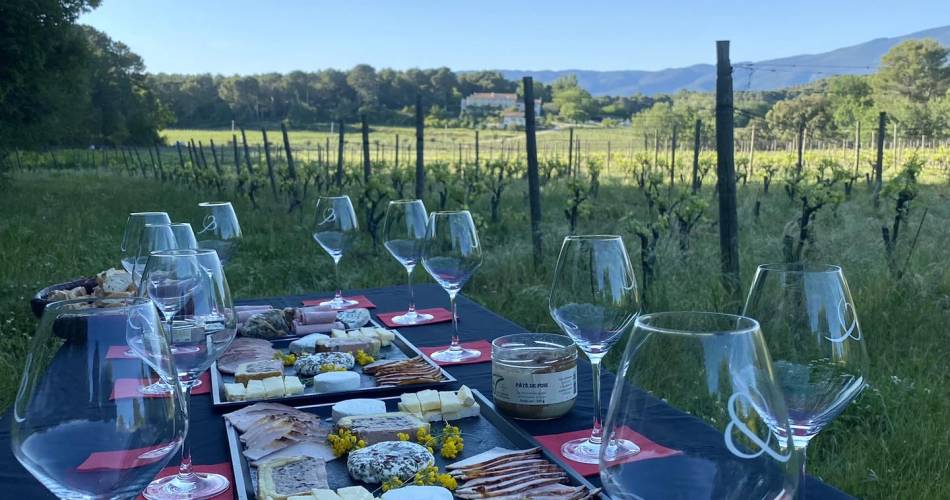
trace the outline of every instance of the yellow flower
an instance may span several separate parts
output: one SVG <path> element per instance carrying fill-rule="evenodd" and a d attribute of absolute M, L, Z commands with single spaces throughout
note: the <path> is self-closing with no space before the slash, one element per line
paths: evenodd
<path fill-rule="evenodd" d="M 397 437 L 399 441 L 409 441 L 410 437 L 407 433 L 397 433 Z"/>

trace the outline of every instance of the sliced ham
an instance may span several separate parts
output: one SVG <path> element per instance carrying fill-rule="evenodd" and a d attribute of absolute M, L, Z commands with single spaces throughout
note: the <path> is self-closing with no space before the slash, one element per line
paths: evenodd
<path fill-rule="evenodd" d="M 479 487 L 472 489 L 461 487 L 455 491 L 455 495 L 461 498 L 469 499 L 474 498 L 492 498 L 521 493 L 545 485 L 558 483 L 566 479 L 566 475 L 561 474 L 562 477 L 539 477 L 535 479 L 527 481 L 518 481 L 503 484 L 501 488 L 488 490 Z"/>
<path fill-rule="evenodd" d="M 513 450 L 497 447 L 464 460 L 453 463 L 446 466 L 446 470 L 451 470 L 477 468 L 486 468 L 496 463 L 504 461 L 508 461 L 512 458 L 522 459 L 526 457 L 539 457 L 541 449 L 537 447 L 525 450 Z"/>

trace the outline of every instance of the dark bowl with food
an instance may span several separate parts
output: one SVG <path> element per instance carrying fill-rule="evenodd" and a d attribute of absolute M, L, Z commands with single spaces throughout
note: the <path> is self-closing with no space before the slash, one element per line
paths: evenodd
<path fill-rule="evenodd" d="M 97 281 L 95 277 L 89 277 L 85 278 L 80 278 L 64 283 L 57 284 L 49 286 L 40 290 L 32 297 L 30 302 L 32 311 L 38 318 L 42 317 L 46 305 L 51 302 L 47 299 L 51 293 L 58 290 L 71 290 L 77 287 L 81 286 L 85 288 L 87 294 L 92 294 L 94 289 L 97 285 Z"/>

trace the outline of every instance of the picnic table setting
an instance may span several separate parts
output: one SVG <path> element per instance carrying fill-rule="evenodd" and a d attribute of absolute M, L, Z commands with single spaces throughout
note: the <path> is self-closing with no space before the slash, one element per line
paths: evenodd
<path fill-rule="evenodd" d="M 38 322 L 15 402 L 0 421 L 0 478 L 5 498 L 101 498 L 286 500 L 449 499 L 845 499 L 851 496 L 805 473 L 807 443 L 849 406 L 867 384 L 867 351 L 844 272 L 838 265 L 760 264 L 739 314 L 697 311 L 645 312 L 622 235 L 567 235 L 561 246 L 546 307 L 560 331 L 535 334 L 461 294 L 491 248 L 483 248 L 469 211 L 427 211 L 421 200 L 390 201 L 381 229 L 385 249 L 404 267 L 406 284 L 295 295 L 233 299 L 227 271 L 243 240 L 237 213 L 229 202 L 202 202 L 200 220 L 175 222 L 167 212 L 131 212 L 118 248 L 120 267 L 40 290 L 31 302 Z M 339 284 L 339 266 L 373 266 L 345 259 L 359 229 L 357 213 L 348 196 L 320 196 L 310 221 L 311 237 L 332 261 Z M 420 267 L 436 284 L 412 284 Z"/>

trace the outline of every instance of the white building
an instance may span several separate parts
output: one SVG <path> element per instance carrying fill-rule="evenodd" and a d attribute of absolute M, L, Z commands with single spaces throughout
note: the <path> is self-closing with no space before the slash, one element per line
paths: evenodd
<path fill-rule="evenodd" d="M 464 98 L 461 102 L 461 113 L 465 114 L 466 110 L 473 111 L 477 109 L 488 111 L 501 111 L 516 110 L 522 112 L 522 125 L 523 121 L 524 103 L 515 93 L 491 93 L 474 93 Z M 535 117 L 541 117 L 542 101 L 539 99 L 535 99 Z"/>

